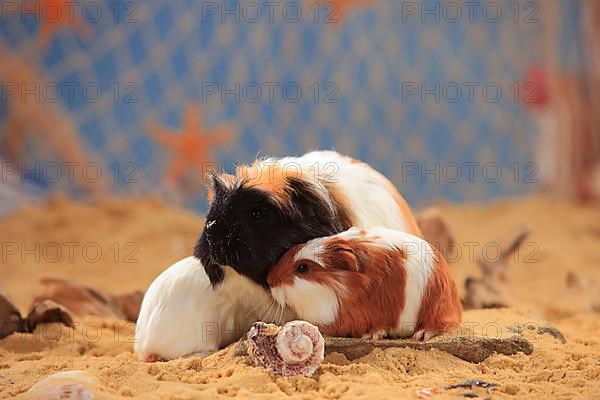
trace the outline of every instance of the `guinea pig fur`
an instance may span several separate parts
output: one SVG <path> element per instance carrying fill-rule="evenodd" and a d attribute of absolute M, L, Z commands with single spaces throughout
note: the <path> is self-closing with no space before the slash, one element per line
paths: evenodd
<path fill-rule="evenodd" d="M 210 206 L 204 228 L 194 250 L 194 255 L 201 260 L 213 286 L 222 283 L 224 275 L 224 267 L 228 266 L 267 289 L 266 278 L 269 270 L 285 252 L 295 245 L 319 237 L 327 236 L 344 231 L 355 225 L 365 229 L 381 226 L 421 235 L 419 229 L 408 205 L 389 180 L 366 164 L 332 151 L 315 151 L 300 157 L 272 158 L 259 159 L 252 164 L 238 166 L 234 175 L 228 174 L 213 175 L 209 195 Z"/>
<path fill-rule="evenodd" d="M 456 285 L 451 276 L 448 266 L 441 254 L 425 241 L 409 233 L 383 228 L 375 228 L 367 231 L 356 228 L 331 236 L 312 240 L 305 244 L 296 246 L 286 253 L 270 271 L 268 279 L 272 295 L 281 305 L 287 305 L 295 309 L 300 318 L 317 325 L 324 333 L 335 336 L 378 338 L 385 336 L 405 337 L 412 335 L 415 339 L 424 340 L 458 326 L 461 319 L 462 308 Z"/>
<path fill-rule="evenodd" d="M 200 261 L 193 257 L 187 257 L 177 262 L 161 273 L 151 284 L 144 296 L 136 326 L 134 352 L 141 359 L 147 361 L 166 360 L 195 355 L 205 355 L 227 345 L 240 338 L 256 320 L 265 319 L 264 312 L 273 301 L 269 294 L 259 286 L 231 270 L 225 271 L 226 284 L 213 288 Z M 272 307 L 282 319 L 293 319 L 294 315 L 285 314 L 284 308 Z M 275 311 L 270 316 L 275 318 Z"/>

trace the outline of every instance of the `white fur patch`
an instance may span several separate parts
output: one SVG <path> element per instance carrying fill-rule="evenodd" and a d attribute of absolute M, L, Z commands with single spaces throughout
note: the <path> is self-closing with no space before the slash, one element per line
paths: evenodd
<path fill-rule="evenodd" d="M 333 236 L 345 239 L 356 239 L 354 238 L 360 239 L 365 237 L 365 235 L 361 234 L 361 229 L 357 227 L 354 226 L 347 230 L 336 235 Z"/>
<path fill-rule="evenodd" d="M 192 256 L 179 261 L 161 273 L 152 283 L 145 294 L 136 326 L 134 352 L 141 358 L 153 354 L 165 359 L 174 359 L 196 353 L 205 353 L 214 351 L 240 338 L 253 322 L 263 317 L 261 311 L 266 310 L 272 299 L 263 288 L 237 273 L 228 267 L 224 267 L 225 275 L 223 283 L 213 289 L 202 265 L 199 260 Z"/>
<path fill-rule="evenodd" d="M 327 202 L 330 207 L 335 208 L 328 188 L 333 188 L 340 197 L 338 200 L 343 202 L 342 206 L 350 215 L 355 225 L 365 229 L 381 226 L 394 229 L 406 230 L 408 226 L 405 215 L 397 203 L 389 181 L 383 176 L 366 164 L 354 161 L 350 158 L 333 151 L 312 151 L 300 157 L 267 158 L 262 161 L 264 165 L 277 164 L 292 175 L 297 171 L 300 176 L 315 183 L 313 189 Z"/>
<path fill-rule="evenodd" d="M 295 256 L 293 262 L 298 261 L 303 259 L 312 261 L 320 265 L 323 265 L 323 261 L 322 256 L 324 252 L 324 248 L 323 244 L 324 240 L 321 238 L 317 238 L 319 239 L 314 239 L 306 243 Z"/>
<path fill-rule="evenodd" d="M 325 181 L 327 186 L 333 186 L 340 195 L 344 202 L 343 207 L 352 214 L 354 224 L 360 228 L 367 229 L 379 226 L 402 230 L 406 230 L 408 226 L 406 219 L 401 209 L 396 202 L 393 193 L 386 178 L 364 163 L 354 162 L 349 158 L 330 152 L 313 152 L 305 156 L 313 162 L 323 163 L 329 161 L 335 168 L 325 168 L 321 165 L 322 171 L 318 179 Z"/>
<path fill-rule="evenodd" d="M 338 300 L 335 291 L 328 287 L 295 277 L 293 285 L 283 285 L 271 290 L 272 295 L 280 305 L 286 304 L 294 308 L 300 318 L 315 324 L 330 324 L 334 322 L 337 316 L 339 308 Z"/>
<path fill-rule="evenodd" d="M 286 292 L 283 286 L 280 286 L 276 287 L 272 287 L 271 290 L 271 294 L 272 296 L 276 301 L 280 305 L 285 306 L 287 303 L 285 294 Z"/>
<path fill-rule="evenodd" d="M 405 297 L 406 300 L 404 309 L 400 316 L 398 327 L 401 335 L 407 335 L 412 334 L 416 328 L 417 319 L 424 293 L 428 284 L 430 276 L 433 272 L 434 264 L 435 260 L 432 252 L 430 252 L 428 257 L 425 253 L 420 253 L 412 255 L 408 255 L 405 265 L 407 275 L 407 279 Z"/>

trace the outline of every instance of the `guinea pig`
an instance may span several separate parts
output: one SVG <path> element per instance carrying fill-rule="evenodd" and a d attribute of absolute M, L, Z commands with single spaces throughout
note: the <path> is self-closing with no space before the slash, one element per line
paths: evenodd
<path fill-rule="evenodd" d="M 285 252 L 293 246 L 318 237 L 328 236 L 356 226 L 366 229 L 381 226 L 411 233 L 420 236 L 419 228 L 407 204 L 388 179 L 366 164 L 332 151 L 315 151 L 299 157 L 273 158 L 260 159 L 249 165 L 238 166 L 234 174 L 213 174 L 209 195 L 210 206 L 205 225 L 194 250 L 194 255 L 201 260 L 213 286 L 224 281 L 224 268 L 230 267 L 241 275 L 267 289 L 267 275 L 269 270 Z"/>
<path fill-rule="evenodd" d="M 291 248 L 269 272 L 268 281 L 272 295 L 278 303 L 292 307 L 300 318 L 317 325 L 324 333 L 333 336 L 341 336 L 371 338 L 412 336 L 418 340 L 427 340 L 436 335 L 458 326 L 461 319 L 462 308 L 456 285 L 451 276 L 446 262 L 439 252 L 424 240 L 404 232 L 382 228 L 374 228 L 367 231 L 353 228 L 339 234 L 313 240 Z"/>
<path fill-rule="evenodd" d="M 136 326 L 134 348 L 134 353 L 141 359 L 145 361 L 168 360 L 182 357 L 206 355 L 227 345 L 240 338 L 256 320 L 270 320 L 275 323 L 279 319 L 293 319 L 293 314 L 287 315 L 290 311 L 280 307 L 270 307 L 268 311 L 264 305 L 273 303 L 272 298 L 258 285 L 247 280 L 231 270 L 225 271 L 228 284 L 213 288 L 200 261 L 193 257 L 187 257 L 177 262 L 160 274 L 151 284 L 144 296 Z"/>

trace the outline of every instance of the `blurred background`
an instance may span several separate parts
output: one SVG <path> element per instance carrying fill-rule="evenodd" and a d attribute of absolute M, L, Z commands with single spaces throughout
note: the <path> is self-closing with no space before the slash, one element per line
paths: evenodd
<path fill-rule="evenodd" d="M 600 69 L 600 5 L 595 1 L 538 1 L 486 0 L 469 2 L 372 0 L 188 1 L 42 1 L 2 1 L 0 32 L 0 140 L 2 163 L 1 213 L 8 213 L 16 206 L 60 190 L 81 199 L 118 194 L 153 194 L 198 211 L 206 210 L 204 174 L 213 167 L 232 171 L 236 162 L 250 162 L 258 155 L 286 155 L 331 148 L 366 161 L 391 178 L 412 205 L 421 206 L 440 199 L 462 202 L 528 194 L 541 191 L 586 202 L 600 193 L 597 162 L 599 158 L 598 89 Z"/>
<path fill-rule="evenodd" d="M 247 395 L 235 388 L 246 386 L 256 393 L 291 395 L 287 390 L 250 372 L 244 381 L 225 364 L 217 374 L 209 363 L 207 380 L 192 363 L 154 365 L 152 370 L 134 360 L 130 341 L 117 339 L 124 320 L 135 321 L 143 293 L 154 279 L 172 263 L 192 254 L 207 208 L 205 174 L 218 168 L 229 172 L 259 156 L 299 155 L 313 149 L 333 149 L 367 162 L 390 178 L 411 204 L 425 237 L 445 255 L 464 302 L 464 323 L 493 324 L 513 337 L 526 322 L 546 318 L 532 356 L 496 357 L 475 368 L 430 351 L 399 358 L 396 352 L 360 360 L 373 370 L 342 364 L 327 372 L 317 385 L 291 385 L 312 398 L 317 390 L 327 398 L 380 393 L 414 397 L 415 388 L 472 379 L 503 384 L 502 398 L 600 398 L 599 365 L 600 293 L 600 1 L 596 0 L 69 0 L 0 0 L 0 359 L 0 398 L 13 398 L 49 374 L 68 367 L 89 370 L 124 396 L 189 397 L 213 381 L 220 387 L 197 396 Z M 17 313 L 34 316 L 49 300 L 65 308 L 76 322 L 120 321 L 115 325 L 102 322 L 102 340 L 93 341 L 79 327 L 74 340 L 55 341 L 27 333 L 1 338 L 16 331 L 4 329 Z"/>

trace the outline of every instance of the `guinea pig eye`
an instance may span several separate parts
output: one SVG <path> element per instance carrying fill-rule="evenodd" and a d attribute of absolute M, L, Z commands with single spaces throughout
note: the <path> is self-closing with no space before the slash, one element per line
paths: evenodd
<path fill-rule="evenodd" d="M 250 210 L 250 218 L 251 216 L 253 220 L 257 220 L 262 219 L 265 215 L 265 211 L 263 208 L 259 207 L 256 207 Z"/>
<path fill-rule="evenodd" d="M 308 272 L 309 270 L 309 266 L 306 264 L 299 264 L 296 269 L 296 271 L 300 274 L 304 274 Z"/>

